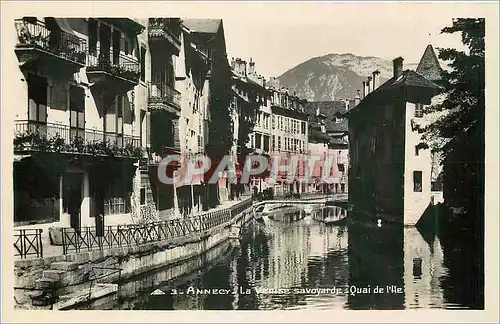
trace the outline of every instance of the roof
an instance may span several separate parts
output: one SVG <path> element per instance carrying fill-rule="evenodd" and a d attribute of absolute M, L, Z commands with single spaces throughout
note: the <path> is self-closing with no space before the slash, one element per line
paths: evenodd
<path fill-rule="evenodd" d="M 338 123 L 337 123 L 332 120 L 326 120 L 326 131 L 329 132 L 348 132 L 348 123 L 347 119 L 344 119 L 342 122 Z"/>
<path fill-rule="evenodd" d="M 364 106 L 366 102 L 375 97 L 386 91 L 388 91 L 410 87 L 425 88 L 438 90 L 442 87 L 433 82 L 427 79 L 415 71 L 411 70 L 404 70 L 402 75 L 397 78 L 393 77 L 384 83 L 380 86 L 374 91 L 369 93 L 359 104 L 350 110 L 349 109 L 349 114 L 352 112 L 358 111 Z"/>
<path fill-rule="evenodd" d="M 430 43 L 426 48 L 418 66 L 416 72 L 423 76 L 427 79 L 431 81 L 438 81 L 442 80 L 441 73 L 441 68 L 439 62 L 432 45 Z"/>
<path fill-rule="evenodd" d="M 204 33 L 215 34 L 219 30 L 220 26 L 222 23 L 222 19 L 182 19 L 183 23 L 186 27 L 190 29 L 191 32 L 198 33 Z"/>
<path fill-rule="evenodd" d="M 305 105 L 305 110 L 308 115 L 312 116 L 316 116 L 317 108 L 320 110 L 320 114 L 324 115 L 327 119 L 331 119 L 336 116 L 342 115 L 347 111 L 345 107 L 345 103 L 341 101 L 322 101 L 320 102 L 307 102 Z"/>

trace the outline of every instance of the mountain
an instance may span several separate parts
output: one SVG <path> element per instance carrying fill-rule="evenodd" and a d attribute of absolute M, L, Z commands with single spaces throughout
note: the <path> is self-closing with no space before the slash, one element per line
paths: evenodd
<path fill-rule="evenodd" d="M 299 97 L 305 98 L 309 101 L 329 101 L 344 98 L 355 98 L 357 89 L 362 91 L 362 83 L 374 71 L 378 69 L 380 72 L 380 80 L 381 84 L 392 77 L 393 70 L 393 65 L 392 61 L 376 57 L 367 57 L 357 56 L 348 52 L 347 54 L 329 54 L 324 56 L 312 58 L 294 67 L 278 77 L 280 86 L 288 88 L 292 92 L 296 92 Z M 404 69 L 415 69 L 418 64 L 404 64 Z"/>

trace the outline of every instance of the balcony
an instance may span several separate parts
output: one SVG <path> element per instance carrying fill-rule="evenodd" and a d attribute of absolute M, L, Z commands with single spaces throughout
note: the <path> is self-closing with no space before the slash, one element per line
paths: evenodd
<path fill-rule="evenodd" d="M 179 52 L 181 48 L 180 31 L 180 24 L 179 19 L 171 18 L 150 18 L 148 22 L 148 36 L 151 43 L 165 44 L 170 46 L 174 48 L 176 53 L 180 53 Z"/>
<path fill-rule="evenodd" d="M 148 101 L 148 108 L 151 110 L 160 110 L 168 112 L 176 116 L 180 116 L 181 106 L 181 93 L 173 88 L 169 85 L 165 83 L 161 82 L 150 82 L 148 85 L 149 92 Z"/>
<path fill-rule="evenodd" d="M 105 132 L 99 130 L 81 129 L 72 128 L 66 125 L 47 123 L 39 123 L 31 121 L 15 121 L 14 152 L 52 152 L 98 156 L 112 156 L 128 158 L 140 158 L 143 154 L 141 146 L 141 140 L 139 136 L 134 136 Z"/>
<path fill-rule="evenodd" d="M 111 90 L 121 90 L 128 91 L 138 84 L 140 77 L 140 68 L 139 61 L 124 55 L 120 55 L 117 63 L 111 62 L 110 58 L 113 54 L 107 55 L 101 53 L 98 55 L 89 55 L 86 72 L 90 83 L 98 84 L 102 87 Z M 110 89 L 114 87 L 120 89 Z"/>
<path fill-rule="evenodd" d="M 66 72 L 71 75 L 76 72 L 81 68 L 85 66 L 87 53 L 86 40 L 68 32 L 55 28 L 51 30 L 41 21 L 29 18 L 15 19 L 15 24 L 17 32 L 17 43 L 15 47 L 15 51 L 21 66 L 35 68 L 39 70 L 46 68 L 48 73 L 59 73 Z"/>
<path fill-rule="evenodd" d="M 181 155 L 181 150 L 180 146 L 163 146 L 160 154 L 153 152 L 151 154 L 149 158 L 148 164 L 151 165 L 156 165 L 160 164 L 163 160 L 165 158 L 168 156 L 173 155 Z M 170 165 L 175 167 L 176 168 L 180 167 L 180 163 L 177 162 L 179 161 L 173 161 L 169 163 Z"/>

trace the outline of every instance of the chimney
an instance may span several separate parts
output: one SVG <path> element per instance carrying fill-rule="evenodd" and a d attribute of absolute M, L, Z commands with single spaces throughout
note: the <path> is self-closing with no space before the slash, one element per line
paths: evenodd
<path fill-rule="evenodd" d="M 363 92 L 362 97 L 363 99 L 366 95 L 366 83 L 367 82 L 363 81 L 363 86 L 362 90 Z"/>
<path fill-rule="evenodd" d="M 248 74 L 252 75 L 255 74 L 255 62 L 252 61 L 252 58 L 250 58 L 249 66 L 248 70 Z"/>
<path fill-rule="evenodd" d="M 354 100 L 354 105 L 356 106 L 360 103 L 361 99 L 360 94 L 360 90 L 357 90 L 357 94 Z"/>
<path fill-rule="evenodd" d="M 380 72 L 379 70 L 375 70 L 372 74 L 373 80 L 373 84 L 372 91 L 374 91 L 379 87 L 380 83 Z"/>
<path fill-rule="evenodd" d="M 403 69 L 403 60 L 405 60 L 401 57 L 399 57 L 393 60 L 393 75 L 396 79 L 400 76 L 402 75 Z"/>
<path fill-rule="evenodd" d="M 231 59 L 231 69 L 236 72 L 236 62 L 233 56 Z"/>
<path fill-rule="evenodd" d="M 367 81 L 367 96 L 370 93 L 372 88 L 371 87 L 372 76 L 368 76 Z"/>

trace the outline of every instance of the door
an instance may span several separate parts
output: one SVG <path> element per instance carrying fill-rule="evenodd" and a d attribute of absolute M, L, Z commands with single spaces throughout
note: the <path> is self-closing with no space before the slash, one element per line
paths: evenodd
<path fill-rule="evenodd" d="M 39 77 L 33 74 L 29 74 L 27 79 L 28 83 L 28 109 L 29 131 L 38 134 L 42 136 L 46 135 L 47 131 L 47 81 L 45 78 Z"/>
<path fill-rule="evenodd" d="M 70 139 L 72 143 L 77 136 L 82 142 L 85 140 L 85 114 L 84 110 L 85 102 L 85 95 L 83 89 L 75 86 L 71 86 L 70 89 Z"/>
<path fill-rule="evenodd" d="M 78 172 L 70 172 L 64 174 L 64 188 L 63 197 L 65 197 L 67 211 L 70 215 L 70 226 L 76 230 L 79 231 L 81 227 L 81 215 L 82 193 L 83 174 Z"/>
<path fill-rule="evenodd" d="M 100 53 L 101 56 L 99 64 L 100 66 L 101 67 L 105 69 L 109 67 L 110 59 L 111 35 L 111 31 L 110 27 L 106 25 L 101 23 L 99 31 Z"/>

